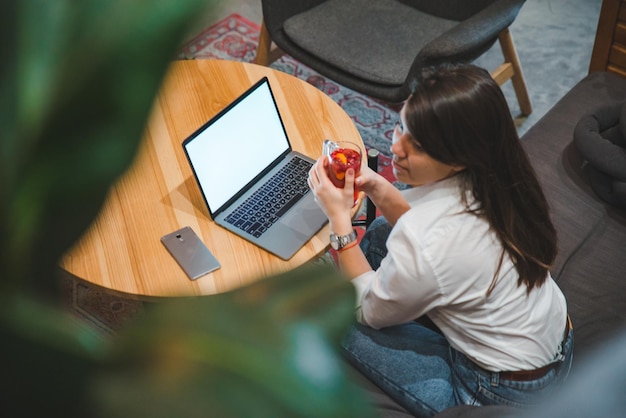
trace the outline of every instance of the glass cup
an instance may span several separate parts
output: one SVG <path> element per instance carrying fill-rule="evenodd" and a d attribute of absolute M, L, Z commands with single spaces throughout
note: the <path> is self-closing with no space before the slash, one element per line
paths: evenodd
<path fill-rule="evenodd" d="M 328 139 L 324 141 L 323 150 L 323 155 L 329 160 L 328 173 L 330 179 L 335 186 L 341 188 L 345 187 L 345 173 L 349 167 L 355 171 L 355 177 L 359 175 L 362 159 L 362 152 L 360 147 L 356 144 L 346 141 L 342 141 L 334 142 Z M 355 184 L 354 191 L 354 205 L 358 201 L 359 191 Z"/>

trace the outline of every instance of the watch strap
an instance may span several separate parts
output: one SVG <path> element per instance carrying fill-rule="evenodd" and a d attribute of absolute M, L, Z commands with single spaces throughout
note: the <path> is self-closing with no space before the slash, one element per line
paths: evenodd
<path fill-rule="evenodd" d="M 334 240 L 336 243 L 336 250 L 339 251 L 347 246 L 352 243 L 356 243 L 358 234 L 354 228 L 351 233 L 346 235 L 338 235 L 334 233 L 331 233 L 331 244 Z"/>
<path fill-rule="evenodd" d="M 338 253 L 340 253 L 350 248 L 355 247 L 358 243 L 356 240 L 349 243 L 341 248 L 335 251 Z"/>

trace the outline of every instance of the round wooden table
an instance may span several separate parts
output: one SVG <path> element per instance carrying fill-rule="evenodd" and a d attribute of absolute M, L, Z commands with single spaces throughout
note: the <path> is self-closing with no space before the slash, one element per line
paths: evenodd
<path fill-rule="evenodd" d="M 320 155 L 324 138 L 348 140 L 363 145 L 360 134 L 347 114 L 329 97 L 311 85 L 290 75 L 262 66 L 225 60 L 192 60 L 173 62 L 155 103 L 136 160 L 128 171 L 113 187 L 100 214 L 83 237 L 63 258 L 61 266 L 70 273 L 92 283 L 128 294 L 157 297 L 191 295 L 210 295 L 234 289 L 264 277 L 289 270 L 309 261 L 328 249 L 329 228 L 325 227 L 288 261 L 282 260 L 215 224 L 210 217 L 181 146 L 183 140 L 262 77 L 267 76 L 276 98 L 293 149 L 317 159 Z M 195 281 L 190 280 L 160 242 L 160 237 L 184 226 L 190 226 L 219 260 L 221 268 Z"/>

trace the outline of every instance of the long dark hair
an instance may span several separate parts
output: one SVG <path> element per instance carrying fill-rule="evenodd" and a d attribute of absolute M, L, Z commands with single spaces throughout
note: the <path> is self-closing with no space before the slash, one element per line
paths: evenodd
<path fill-rule="evenodd" d="M 478 207 L 468 210 L 487 220 L 501 242 L 503 249 L 494 279 L 487 293 L 492 291 L 506 251 L 515 264 L 519 277 L 518 285 L 526 284 L 528 291 L 543 284 L 557 253 L 556 232 L 550 218 L 548 205 L 534 170 L 521 144 L 507 103 L 502 91 L 486 70 L 470 64 L 457 64 L 428 69 L 424 71 L 411 96 L 405 104 L 405 120 L 409 131 L 428 155 L 446 164 L 467 167 L 459 175 L 478 203 Z"/>

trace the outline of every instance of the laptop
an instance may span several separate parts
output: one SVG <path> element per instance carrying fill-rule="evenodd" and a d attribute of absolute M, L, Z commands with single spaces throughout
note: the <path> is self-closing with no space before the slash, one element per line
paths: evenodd
<path fill-rule="evenodd" d="M 182 145 L 210 215 L 214 222 L 279 257 L 287 261 L 316 233 L 326 224 L 327 218 L 316 203 L 307 183 L 308 172 L 314 160 L 292 149 L 268 80 L 265 76 L 186 139 Z"/>

